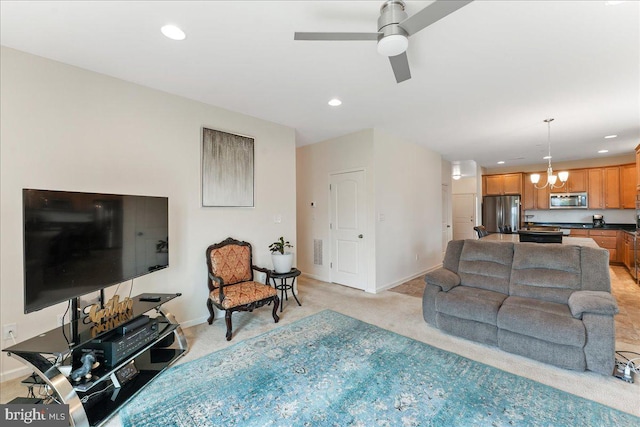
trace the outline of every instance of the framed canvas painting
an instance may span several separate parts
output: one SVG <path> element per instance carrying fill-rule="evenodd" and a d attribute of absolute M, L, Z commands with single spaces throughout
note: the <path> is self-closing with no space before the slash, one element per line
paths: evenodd
<path fill-rule="evenodd" d="M 221 131 L 203 128 L 202 137 L 202 207 L 254 207 L 254 138 L 233 134 Z"/>

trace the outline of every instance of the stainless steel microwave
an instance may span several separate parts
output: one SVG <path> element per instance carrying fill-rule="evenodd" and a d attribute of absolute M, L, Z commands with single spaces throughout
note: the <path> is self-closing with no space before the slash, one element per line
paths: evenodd
<path fill-rule="evenodd" d="M 588 209 L 588 197 L 586 192 L 582 192 L 580 193 L 554 193 L 550 194 L 550 209 Z"/>

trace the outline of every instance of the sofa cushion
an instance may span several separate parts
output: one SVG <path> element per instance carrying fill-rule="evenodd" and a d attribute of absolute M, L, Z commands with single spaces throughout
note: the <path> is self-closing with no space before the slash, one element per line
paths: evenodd
<path fill-rule="evenodd" d="M 511 273 L 511 267 L 513 256 L 513 243 L 509 242 L 492 242 L 469 240 L 465 240 L 461 254 L 458 269 L 462 285 L 508 294 L 509 288 L 509 281 Z"/>
<path fill-rule="evenodd" d="M 584 371 L 587 366 L 585 355 L 584 348 L 555 343 L 511 332 L 507 330 L 501 329 L 498 332 L 498 346 L 503 350 L 563 368 Z"/>
<path fill-rule="evenodd" d="M 554 343 L 578 347 L 583 347 L 586 342 L 586 332 L 582 321 L 574 318 L 571 313 L 568 306 L 564 304 L 514 296 L 510 296 L 503 303 L 498 313 L 497 320 L 497 328 L 506 330 L 523 335 Z"/>
<path fill-rule="evenodd" d="M 581 252 L 582 282 L 582 290 L 602 291 L 611 292 L 609 262 L 609 253 L 607 249 L 600 248 L 582 247 Z"/>
<path fill-rule="evenodd" d="M 581 251 L 579 246 L 555 244 L 522 243 L 514 246 L 513 267 L 509 288 L 510 295 L 532 298 L 553 302 L 566 304 L 571 293 L 575 290 L 580 290 L 582 277 L 581 270 Z"/>
<path fill-rule="evenodd" d="M 462 286 L 458 286 L 447 292 L 441 292 L 437 294 L 436 301 L 436 311 L 442 313 L 459 318 L 476 321 L 496 326 L 498 311 L 501 305 L 507 296 L 501 293 L 477 288 Z"/>

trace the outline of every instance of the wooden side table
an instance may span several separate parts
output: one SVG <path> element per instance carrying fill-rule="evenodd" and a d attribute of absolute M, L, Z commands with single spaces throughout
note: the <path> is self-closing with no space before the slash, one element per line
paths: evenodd
<path fill-rule="evenodd" d="M 277 273 L 274 271 L 270 271 L 270 276 L 273 282 L 273 285 L 275 289 L 280 291 L 281 295 L 280 296 L 280 310 L 282 313 L 285 299 L 288 301 L 288 292 L 290 289 L 292 294 L 299 306 L 302 306 L 296 295 L 294 287 L 296 279 L 302 272 L 296 268 L 292 268 L 290 272 L 284 273 Z M 287 279 L 293 279 L 290 284 L 287 283 Z M 278 278 L 280 281 L 279 285 L 277 282 Z"/>

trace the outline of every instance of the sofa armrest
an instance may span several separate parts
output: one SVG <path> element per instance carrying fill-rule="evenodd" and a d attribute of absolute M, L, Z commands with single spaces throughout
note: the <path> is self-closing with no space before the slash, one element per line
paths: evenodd
<path fill-rule="evenodd" d="M 614 316 L 619 311 L 618 306 L 614 298 L 610 293 L 602 291 L 577 291 L 572 293 L 568 300 L 568 304 L 573 317 L 578 318 L 582 318 L 583 313 L 589 313 Z"/>
<path fill-rule="evenodd" d="M 426 283 L 440 287 L 442 291 L 447 292 L 456 286 L 460 285 L 460 277 L 455 273 L 447 269 L 443 268 L 439 268 L 435 270 L 426 274 L 425 279 Z"/>

